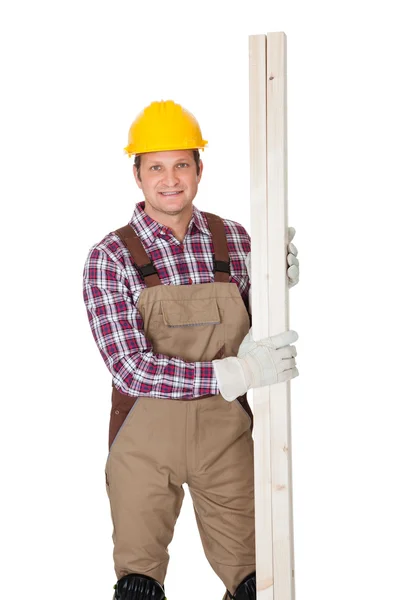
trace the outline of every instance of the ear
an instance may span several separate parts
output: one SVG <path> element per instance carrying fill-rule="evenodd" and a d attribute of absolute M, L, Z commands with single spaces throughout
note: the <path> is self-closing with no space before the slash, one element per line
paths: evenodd
<path fill-rule="evenodd" d="M 137 169 L 135 164 L 133 164 L 133 172 L 135 180 L 139 188 L 142 189 L 142 183 L 139 178 L 138 175 Z"/>
<path fill-rule="evenodd" d="M 199 183 L 201 179 L 203 170 L 203 162 L 200 158 L 199 165 L 199 174 L 197 176 L 197 182 Z"/>

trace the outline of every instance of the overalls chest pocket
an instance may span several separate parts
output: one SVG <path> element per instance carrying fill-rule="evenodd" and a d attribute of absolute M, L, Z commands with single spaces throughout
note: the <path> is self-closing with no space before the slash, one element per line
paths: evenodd
<path fill-rule="evenodd" d="M 179 357 L 186 361 L 205 361 L 212 360 L 223 343 L 223 326 L 216 298 L 188 299 L 161 300 L 158 310 L 151 313 L 147 322 L 147 334 L 153 346 L 153 351 L 171 356 Z"/>
<path fill-rule="evenodd" d="M 161 300 L 161 310 L 164 324 L 168 327 L 179 327 L 209 325 L 218 325 L 221 321 L 216 298 L 209 298 L 207 299 L 173 300 L 175 301 Z"/>

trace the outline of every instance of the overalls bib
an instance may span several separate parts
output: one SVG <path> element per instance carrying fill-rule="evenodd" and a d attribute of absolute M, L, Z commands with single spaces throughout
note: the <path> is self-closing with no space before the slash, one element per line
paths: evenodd
<path fill-rule="evenodd" d="M 113 525 L 114 563 L 117 578 L 132 573 L 146 574 L 163 584 L 169 560 L 168 550 L 184 496 L 183 483 L 187 483 L 193 502 L 197 524 L 206 557 L 213 569 L 231 593 L 247 575 L 255 570 L 254 481 L 252 430 L 253 416 L 245 395 L 229 403 L 220 394 L 181 400 L 126 395 L 118 391 L 113 384 L 109 436 L 109 452 L 105 467 L 107 493 L 109 498 Z M 211 233 L 214 252 L 214 283 L 188 285 L 162 285 L 156 270 L 133 228 L 129 224 L 116 231 L 128 249 L 147 286 L 140 293 L 138 309 L 143 319 L 145 335 L 151 341 L 154 352 L 179 357 L 186 361 L 205 361 L 237 355 L 240 344 L 249 330 L 251 321 L 237 285 L 229 281 L 229 255 L 222 218 L 210 213 L 204 213 Z"/>

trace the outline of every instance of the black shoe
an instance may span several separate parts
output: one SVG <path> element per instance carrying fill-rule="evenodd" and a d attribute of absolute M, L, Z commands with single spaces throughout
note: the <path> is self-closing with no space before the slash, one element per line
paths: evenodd
<path fill-rule="evenodd" d="M 257 573 L 253 572 L 244 579 L 239 585 L 236 590 L 234 595 L 232 596 L 228 590 L 226 590 L 223 600 L 256 600 L 256 574 Z"/>
<path fill-rule="evenodd" d="M 137 574 L 129 574 L 118 580 L 114 587 L 115 591 L 113 600 L 166 600 L 164 588 L 159 582 L 152 578 L 145 575 Z"/>

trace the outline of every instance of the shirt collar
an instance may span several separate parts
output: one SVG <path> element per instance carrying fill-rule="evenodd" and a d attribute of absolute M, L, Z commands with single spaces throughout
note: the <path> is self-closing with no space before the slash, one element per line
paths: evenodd
<path fill-rule="evenodd" d="M 144 211 L 145 201 L 141 201 L 136 204 L 130 223 L 133 227 L 140 238 L 149 245 L 161 234 L 168 232 L 172 232 L 170 228 L 156 221 Z M 206 219 L 201 212 L 196 206 L 192 205 L 193 210 L 191 218 L 188 225 L 187 234 L 191 235 L 196 232 L 196 228 L 199 232 L 210 236 L 211 234 Z"/>

